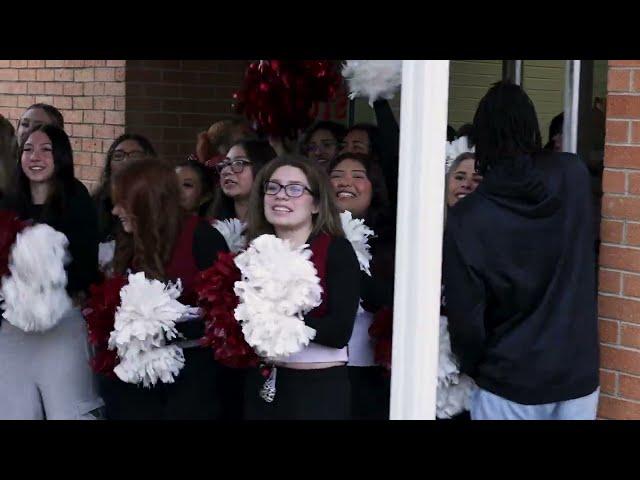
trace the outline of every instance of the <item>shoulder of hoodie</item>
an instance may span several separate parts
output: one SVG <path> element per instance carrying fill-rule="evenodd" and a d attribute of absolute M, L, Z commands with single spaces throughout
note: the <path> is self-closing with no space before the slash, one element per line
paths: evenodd
<path fill-rule="evenodd" d="M 563 174 L 567 174 L 583 176 L 585 179 L 589 177 L 589 171 L 584 161 L 576 154 L 565 152 L 542 152 L 535 157 L 536 167 L 546 171 L 554 171 L 554 173 Z"/>

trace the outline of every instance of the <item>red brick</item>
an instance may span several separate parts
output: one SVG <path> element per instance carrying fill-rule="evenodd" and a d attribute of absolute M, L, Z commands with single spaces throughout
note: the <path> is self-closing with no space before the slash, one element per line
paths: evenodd
<path fill-rule="evenodd" d="M 116 97 L 115 100 L 115 110 L 125 110 L 126 99 L 123 97 Z"/>
<path fill-rule="evenodd" d="M 78 125 L 74 125 L 73 132 L 73 136 L 75 137 L 79 137 L 92 138 L 93 136 L 93 126 L 91 125 L 77 124 Z"/>
<path fill-rule="evenodd" d="M 83 110 L 81 109 L 88 110 L 93 109 L 93 98 L 83 96 L 73 97 L 73 109 L 76 110 Z"/>
<path fill-rule="evenodd" d="M 627 173 L 628 189 L 628 193 L 632 195 L 640 195 L 640 173 L 630 172 Z"/>
<path fill-rule="evenodd" d="M 618 374 L 616 372 L 604 370 L 600 369 L 600 389 L 602 393 L 616 394 L 616 378 Z"/>
<path fill-rule="evenodd" d="M 621 171 L 614 171 L 609 169 L 605 169 L 603 173 L 602 187 L 604 192 L 611 193 L 626 193 L 625 178 L 625 172 Z"/>
<path fill-rule="evenodd" d="M 110 125 L 96 125 L 94 128 L 94 134 L 95 138 L 103 139 L 106 138 L 115 138 L 114 131 L 114 127 Z"/>
<path fill-rule="evenodd" d="M 38 69 L 40 70 L 36 70 L 36 79 L 39 81 L 53 81 L 54 79 L 54 71 L 50 69 Z"/>
<path fill-rule="evenodd" d="M 155 85 L 151 84 L 144 87 L 145 96 L 149 97 L 168 98 L 181 98 L 180 87 L 178 86 Z M 134 85 L 130 86 L 134 88 Z"/>
<path fill-rule="evenodd" d="M 618 332 L 619 322 L 615 321 L 600 319 L 598 323 L 599 337 L 601 343 L 614 344 L 618 344 Z"/>
<path fill-rule="evenodd" d="M 125 133 L 125 129 L 124 125 L 117 125 L 113 127 L 114 129 L 114 138 L 119 136 Z"/>
<path fill-rule="evenodd" d="M 105 124 L 114 125 L 125 125 L 125 116 L 124 112 L 120 111 L 106 111 L 104 121 Z"/>
<path fill-rule="evenodd" d="M 54 77 L 55 81 L 73 81 L 73 70 L 69 69 L 55 69 L 54 72 Z"/>
<path fill-rule="evenodd" d="M 63 86 L 63 91 L 64 95 L 74 96 L 78 96 L 83 94 L 83 85 L 79 83 L 64 83 Z"/>
<path fill-rule="evenodd" d="M 629 121 L 621 120 L 607 120 L 606 127 L 606 139 L 607 143 L 627 143 L 629 140 Z"/>
<path fill-rule="evenodd" d="M 164 103 L 163 99 L 158 98 L 130 98 L 127 94 L 127 111 L 142 111 L 147 113 L 156 112 L 163 112 L 167 113 L 172 111 L 164 108 L 163 109 Z"/>
<path fill-rule="evenodd" d="M 45 63 L 46 67 L 48 68 L 63 67 L 64 65 L 64 60 L 46 60 Z"/>
<path fill-rule="evenodd" d="M 199 74 L 196 72 L 174 71 L 163 71 L 163 79 L 164 83 L 183 84 L 199 84 Z"/>
<path fill-rule="evenodd" d="M 63 84 L 52 82 L 47 82 L 49 83 L 45 83 L 45 93 L 49 95 L 63 95 Z"/>
<path fill-rule="evenodd" d="M 94 81 L 94 68 L 83 68 L 82 69 L 78 69 L 74 71 L 74 82 L 90 82 Z"/>
<path fill-rule="evenodd" d="M 205 86 L 180 86 L 181 97 L 191 99 L 189 98 L 196 99 L 217 98 L 217 87 Z"/>
<path fill-rule="evenodd" d="M 630 142 L 636 144 L 640 143 L 640 122 L 633 121 L 631 125 L 631 137 Z"/>
<path fill-rule="evenodd" d="M 622 374 L 619 374 L 619 396 L 627 399 L 636 400 L 640 400 L 640 378 Z"/>
<path fill-rule="evenodd" d="M 126 61 L 124 60 L 107 60 L 105 65 L 108 67 L 125 67 L 126 63 Z"/>
<path fill-rule="evenodd" d="M 623 230 L 624 222 L 620 221 L 611 220 L 605 219 L 601 219 L 601 239 L 603 242 L 614 243 L 622 243 L 623 235 Z"/>
<path fill-rule="evenodd" d="M 37 95 L 39 93 L 44 93 L 44 83 L 40 82 L 30 82 L 28 83 L 27 84 L 27 90 L 29 93 Z"/>
<path fill-rule="evenodd" d="M 0 81 L 14 81 L 19 80 L 19 70 L 11 69 L 0 69 Z"/>
<path fill-rule="evenodd" d="M 11 60 L 0 60 L 0 68 L 10 68 L 11 66 Z"/>
<path fill-rule="evenodd" d="M 91 154 L 92 158 L 92 165 L 102 168 L 105 166 L 106 162 L 105 154 L 104 153 L 100 152 L 101 153 L 93 153 Z M 103 152 L 107 151 L 112 142 L 111 140 L 107 142 L 103 142 Z M 105 149 L 104 143 L 108 143 Z"/>
<path fill-rule="evenodd" d="M 84 84 L 84 96 L 101 96 L 105 94 L 105 82 L 88 82 Z"/>
<path fill-rule="evenodd" d="M 26 60 L 11 60 L 11 68 L 27 68 L 28 66 L 28 61 Z"/>
<path fill-rule="evenodd" d="M 612 271 L 601 268 L 599 270 L 599 290 L 602 292 L 619 294 L 621 290 L 621 284 L 622 274 L 619 272 Z"/>
<path fill-rule="evenodd" d="M 635 348 L 640 348 L 640 327 L 624 323 L 620 327 L 620 345 Z"/>
<path fill-rule="evenodd" d="M 74 164 L 79 165 L 91 165 L 92 154 L 87 152 L 80 152 L 75 154 L 74 155 Z"/>
<path fill-rule="evenodd" d="M 81 150 L 87 152 L 100 152 L 101 150 L 102 143 L 100 139 L 94 139 L 96 138 L 92 139 L 82 139 L 81 144 L 82 145 Z"/>
<path fill-rule="evenodd" d="M 623 146 L 605 145 L 605 158 L 604 162 L 606 167 L 640 169 L 640 146 Z"/>
<path fill-rule="evenodd" d="M 636 70 L 630 71 L 631 73 L 631 90 L 632 92 L 636 92 L 640 91 L 640 71 Z"/>
<path fill-rule="evenodd" d="M 115 81 L 118 81 L 125 82 L 126 70 L 124 67 L 117 67 L 119 68 L 115 68 L 115 72 L 114 75 Z"/>
<path fill-rule="evenodd" d="M 26 108 L 34 104 L 35 102 L 35 96 L 21 95 L 17 97 L 17 106 L 20 107 Z"/>
<path fill-rule="evenodd" d="M 629 245 L 640 246 L 640 223 L 635 223 L 627 222 L 626 227 L 626 234 L 625 243 Z"/>
<path fill-rule="evenodd" d="M 640 249 L 634 249 L 621 246 L 621 247 L 609 245 L 601 245 L 600 252 L 600 266 L 634 272 L 640 272 Z"/>
<path fill-rule="evenodd" d="M 205 130 L 213 123 L 211 115 L 203 114 L 195 114 L 188 113 L 184 114 L 180 114 L 180 125 L 186 127 L 197 127 L 201 129 L 201 130 Z"/>
<path fill-rule="evenodd" d="M 188 71 L 188 69 L 181 65 L 181 60 L 143 60 L 142 65 L 146 68 L 158 69 L 165 70 L 178 70 L 182 68 Z M 182 65 L 186 63 L 185 61 L 182 61 Z"/>
<path fill-rule="evenodd" d="M 0 93 L 13 94 L 27 94 L 27 83 L 23 82 L 12 82 L 6 81 L 8 82 L 0 82 Z"/>
<path fill-rule="evenodd" d="M 84 67 L 85 65 L 85 61 L 83 60 L 64 60 L 63 63 L 63 67 L 68 68 L 77 68 Z"/>
<path fill-rule="evenodd" d="M 622 95 L 609 95 L 607 98 L 607 116 L 613 118 L 623 118 L 636 119 L 640 118 L 640 96 Z"/>
<path fill-rule="evenodd" d="M 105 67 L 106 65 L 106 60 L 85 60 L 85 66 L 90 67 Z"/>
<path fill-rule="evenodd" d="M 31 69 L 21 69 L 17 70 L 13 70 L 18 74 L 18 80 L 23 81 L 35 81 L 37 76 L 36 71 L 37 70 Z"/>
<path fill-rule="evenodd" d="M 608 91 L 613 92 L 629 92 L 631 84 L 631 71 L 627 69 L 610 69 L 608 72 L 607 87 Z"/>
<path fill-rule="evenodd" d="M 640 297 L 640 275 L 624 274 L 623 279 L 623 295 L 631 297 Z"/>
<path fill-rule="evenodd" d="M 72 123 L 81 123 L 82 121 L 82 111 L 80 110 L 68 110 L 63 112 L 62 112 L 65 119 L 65 122 Z"/>
<path fill-rule="evenodd" d="M 83 114 L 83 119 L 84 123 L 91 124 L 103 124 L 105 120 L 105 115 L 103 111 L 90 110 L 86 110 Z"/>
<path fill-rule="evenodd" d="M 131 67 L 127 69 L 125 75 L 127 82 L 154 83 L 161 83 L 163 78 L 163 70 L 153 70 L 146 68 L 135 68 Z"/>
<path fill-rule="evenodd" d="M 72 107 L 72 98 L 70 97 L 58 96 L 55 101 L 55 106 L 60 109 L 71 109 Z"/>
<path fill-rule="evenodd" d="M 613 420 L 636 420 L 640 419 L 640 404 L 608 396 L 601 395 L 599 400 L 598 409 L 598 417 Z"/>
<path fill-rule="evenodd" d="M 120 96 L 125 95 L 125 82 L 105 82 L 105 88 L 104 93 L 105 95 Z"/>
<path fill-rule="evenodd" d="M 640 372 L 640 351 L 617 347 L 612 347 L 604 345 L 601 345 L 601 359 L 600 364 L 602 368 L 638 375 Z"/>
<path fill-rule="evenodd" d="M 80 177 L 84 180 L 96 181 L 99 180 L 102 170 L 101 168 L 96 167 L 92 166 L 82 165 L 79 170 L 80 170 Z"/>
<path fill-rule="evenodd" d="M 44 68 L 45 66 L 45 60 L 28 60 L 28 65 L 26 65 L 30 68 Z"/>
<path fill-rule="evenodd" d="M 115 107 L 115 102 L 114 97 L 110 96 L 106 97 L 98 97 L 94 99 L 94 108 L 97 110 L 113 110 Z"/>
<path fill-rule="evenodd" d="M 0 106 L 5 107 L 16 107 L 17 105 L 18 97 L 14 95 L 10 95 L 0 94 Z"/>
<path fill-rule="evenodd" d="M 616 196 L 609 194 L 604 194 L 602 202 L 602 217 L 632 220 L 640 220 L 640 197 Z"/>
<path fill-rule="evenodd" d="M 640 323 L 640 301 L 612 296 L 599 295 L 598 300 L 598 316 L 612 319 L 621 320 L 632 323 Z"/>
<path fill-rule="evenodd" d="M 50 95 L 36 95 L 35 98 L 35 102 L 38 103 L 54 104 L 54 97 Z"/>
<path fill-rule="evenodd" d="M 640 67 L 640 60 L 609 60 L 609 67 Z"/>

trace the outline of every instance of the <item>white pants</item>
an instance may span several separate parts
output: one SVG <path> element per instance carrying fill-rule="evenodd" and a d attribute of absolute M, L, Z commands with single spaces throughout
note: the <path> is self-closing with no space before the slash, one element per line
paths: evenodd
<path fill-rule="evenodd" d="M 3 319 L 0 328 L 0 419 L 95 419 L 93 411 L 102 407 L 103 403 L 97 391 L 94 375 L 89 366 L 90 350 L 87 338 L 86 324 L 79 310 L 74 308 L 67 312 L 56 327 L 42 333 L 26 333 Z"/>

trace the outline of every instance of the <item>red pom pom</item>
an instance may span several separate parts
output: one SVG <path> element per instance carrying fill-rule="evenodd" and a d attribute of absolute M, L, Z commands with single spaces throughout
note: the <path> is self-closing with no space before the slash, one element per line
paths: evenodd
<path fill-rule="evenodd" d="M 244 114 L 257 130 L 270 136 L 295 138 L 299 130 L 304 129 L 312 123 L 315 117 L 313 107 L 316 102 L 326 102 L 333 98 L 343 81 L 335 63 L 327 60 L 286 61 L 282 60 L 265 60 L 251 64 L 246 72 L 242 87 L 233 95 L 236 112 Z"/>
<path fill-rule="evenodd" d="M 30 223 L 21 221 L 16 213 L 8 210 L 2 210 L 0 213 L 0 277 L 10 274 L 8 266 L 10 253 L 18 234 Z"/>
<path fill-rule="evenodd" d="M 383 307 L 376 312 L 374 319 L 369 329 L 369 334 L 376 342 L 374 349 L 374 361 L 388 370 L 391 369 L 392 344 L 393 328 L 393 312 L 391 308 Z"/>
<path fill-rule="evenodd" d="M 95 347 L 96 352 L 90 363 L 93 370 L 98 373 L 113 375 L 113 368 L 118 364 L 116 352 L 108 350 L 108 342 L 110 334 L 114 327 L 115 315 L 117 308 L 120 304 L 120 290 L 128 283 L 125 276 L 118 275 L 107 279 L 103 283 L 90 285 L 88 302 L 82 312 L 87 322 L 89 342 Z"/>
<path fill-rule="evenodd" d="M 256 367 L 259 362 L 259 358 L 249 344 L 245 341 L 241 326 L 234 316 L 234 311 L 238 304 L 238 299 L 233 289 L 235 282 L 241 279 L 240 272 L 234 262 L 234 254 L 221 251 L 215 264 L 210 268 L 200 273 L 195 289 L 199 299 L 199 306 L 204 310 L 205 334 L 201 341 L 203 345 L 211 347 L 214 352 L 214 358 L 222 364 L 234 368 Z"/>

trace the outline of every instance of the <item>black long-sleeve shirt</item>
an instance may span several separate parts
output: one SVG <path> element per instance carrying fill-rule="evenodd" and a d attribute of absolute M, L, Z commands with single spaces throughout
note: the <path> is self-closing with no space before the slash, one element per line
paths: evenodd
<path fill-rule="evenodd" d="M 379 159 L 389 193 L 391 204 L 395 206 L 397 202 L 398 179 L 399 163 L 400 129 L 390 105 L 387 100 L 377 100 L 373 103 L 376 118 L 376 122 L 380 132 L 382 142 L 382 146 L 381 158 Z"/>
<path fill-rule="evenodd" d="M 326 284 L 327 292 L 326 299 L 328 309 L 325 315 L 318 317 L 306 315 L 304 320 L 307 325 L 316 330 L 316 335 L 312 342 L 334 348 L 342 348 L 346 346 L 351 336 L 360 299 L 360 270 L 358 260 L 351 244 L 346 238 L 338 237 L 333 239 L 328 249 L 326 277 Z"/>

